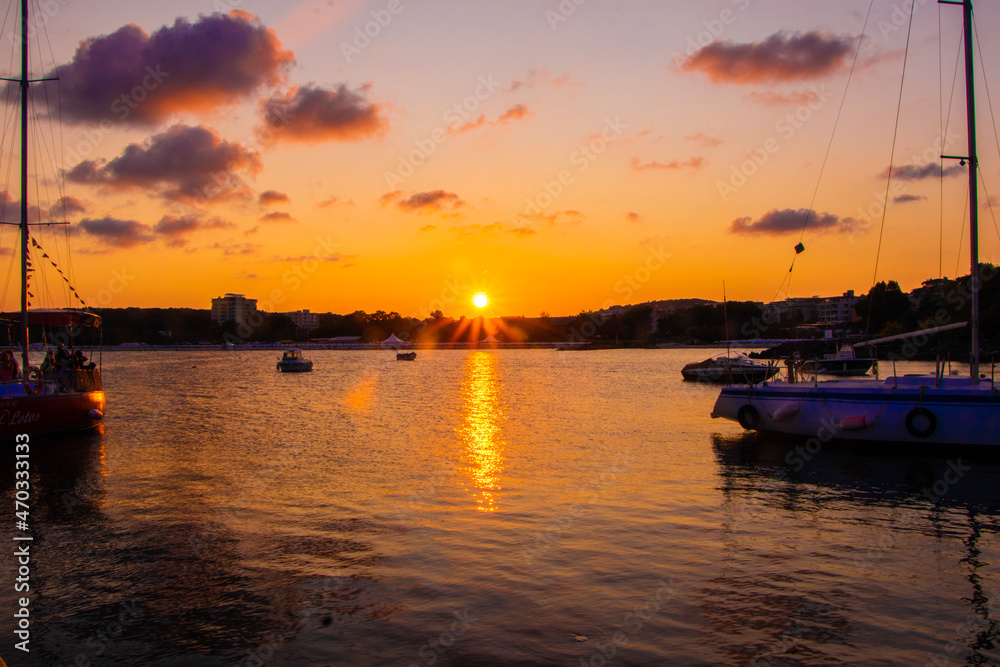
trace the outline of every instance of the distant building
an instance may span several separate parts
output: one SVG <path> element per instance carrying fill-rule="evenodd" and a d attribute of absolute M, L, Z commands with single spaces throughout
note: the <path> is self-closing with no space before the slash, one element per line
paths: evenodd
<path fill-rule="evenodd" d="M 773 322 L 780 323 L 783 317 L 787 319 L 791 316 L 800 316 L 803 322 L 813 322 L 817 319 L 820 305 L 825 300 L 819 297 L 810 297 L 808 298 L 793 298 L 769 303 L 763 309 L 765 316 Z"/>
<path fill-rule="evenodd" d="M 257 312 L 257 299 L 248 299 L 242 294 L 227 293 L 224 297 L 212 298 L 212 321 L 221 324 L 232 321 L 242 325 L 247 322 L 251 316 Z"/>
<path fill-rule="evenodd" d="M 292 320 L 298 330 L 307 332 L 319 328 L 319 313 L 312 313 L 307 309 L 284 313 L 288 317 Z"/>
<path fill-rule="evenodd" d="M 837 324 L 848 324 L 858 319 L 854 308 L 861 299 L 855 295 L 854 290 L 849 290 L 838 297 L 825 297 L 793 298 L 768 304 L 763 309 L 765 315 L 774 321 L 780 323 L 783 317 L 798 315 L 804 323 Z"/>
<path fill-rule="evenodd" d="M 834 324 L 844 324 L 852 322 L 858 319 L 855 311 L 855 307 L 860 300 L 855 294 L 853 290 L 849 290 L 840 297 L 832 297 L 824 299 L 819 306 L 817 319 L 819 323 Z"/>

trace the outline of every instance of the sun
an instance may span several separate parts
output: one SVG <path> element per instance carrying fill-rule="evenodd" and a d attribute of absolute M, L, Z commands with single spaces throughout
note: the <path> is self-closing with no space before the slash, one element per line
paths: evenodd
<path fill-rule="evenodd" d="M 473 302 L 476 307 L 481 309 L 485 307 L 489 303 L 489 299 L 485 293 L 478 293 L 473 297 Z"/>

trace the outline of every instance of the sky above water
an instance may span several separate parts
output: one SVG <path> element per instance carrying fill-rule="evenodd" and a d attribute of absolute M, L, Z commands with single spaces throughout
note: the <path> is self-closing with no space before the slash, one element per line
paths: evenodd
<path fill-rule="evenodd" d="M 89 306 L 209 307 L 212 297 L 242 292 L 270 311 L 397 311 L 405 316 L 472 315 L 472 295 L 485 291 L 490 315 L 564 315 L 620 304 L 689 297 L 755 300 L 868 291 L 874 280 L 897 280 L 907 290 L 930 278 L 968 273 L 967 170 L 939 154 L 965 155 L 967 134 L 961 66 L 961 8 L 917 0 L 912 18 L 905 2 L 774 0 L 673 1 L 511 0 L 506 2 L 409 0 L 321 0 L 313 2 L 52 0 L 32 7 L 31 76 L 60 80 L 31 86 L 36 116 L 56 129 L 52 143 L 35 142 L 35 153 L 55 157 L 65 185 L 49 179 L 28 197 L 41 219 L 69 219 L 71 226 L 35 228 L 33 306 L 77 306 L 73 291 Z M 981 258 L 996 263 L 1000 240 L 991 203 L 1000 205 L 1000 152 L 995 132 L 1000 111 L 1000 45 L 984 38 L 978 66 Z M 5 220 L 15 218 L 20 183 L 4 152 Z M 1000 24 L 1000 4 L 983 1 L 976 7 L 979 32 Z M 4 149 L 17 131 L 12 104 L 5 106 Z M 3 42 L 15 47 L 13 11 L 6 13 Z M 3 308 L 16 308 L 16 293 L 8 287 Z M 13 247 L 17 236 L 6 228 L 0 242 Z"/>

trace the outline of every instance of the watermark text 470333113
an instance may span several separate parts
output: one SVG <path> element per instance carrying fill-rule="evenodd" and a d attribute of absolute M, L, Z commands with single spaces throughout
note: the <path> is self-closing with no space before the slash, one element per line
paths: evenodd
<path fill-rule="evenodd" d="M 30 631 L 30 583 L 31 561 L 30 548 L 33 537 L 25 533 L 30 530 L 30 451 L 29 436 L 25 434 L 16 435 L 15 454 L 15 527 L 17 531 L 13 538 L 16 544 L 14 554 L 17 560 L 17 568 L 14 586 L 14 592 L 25 596 L 17 598 L 17 609 L 13 615 L 16 620 L 14 634 L 19 641 L 14 644 L 15 648 L 29 653 Z"/>

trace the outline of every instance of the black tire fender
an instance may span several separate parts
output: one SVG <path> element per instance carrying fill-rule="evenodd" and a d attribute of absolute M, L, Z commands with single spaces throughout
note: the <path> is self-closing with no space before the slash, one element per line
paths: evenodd
<path fill-rule="evenodd" d="M 745 430 L 754 430 L 758 427 L 760 420 L 760 415 L 756 408 L 749 404 L 745 404 L 739 408 L 737 415 L 738 422 Z"/>
<path fill-rule="evenodd" d="M 936 416 L 933 412 L 926 408 L 919 406 L 912 409 L 907 415 L 905 421 L 905 427 L 909 434 L 915 437 L 924 438 L 931 436 L 936 431 L 937 425 L 937 420 Z M 924 428 L 917 428 L 916 421 L 921 418 L 925 419 L 928 425 Z"/>

